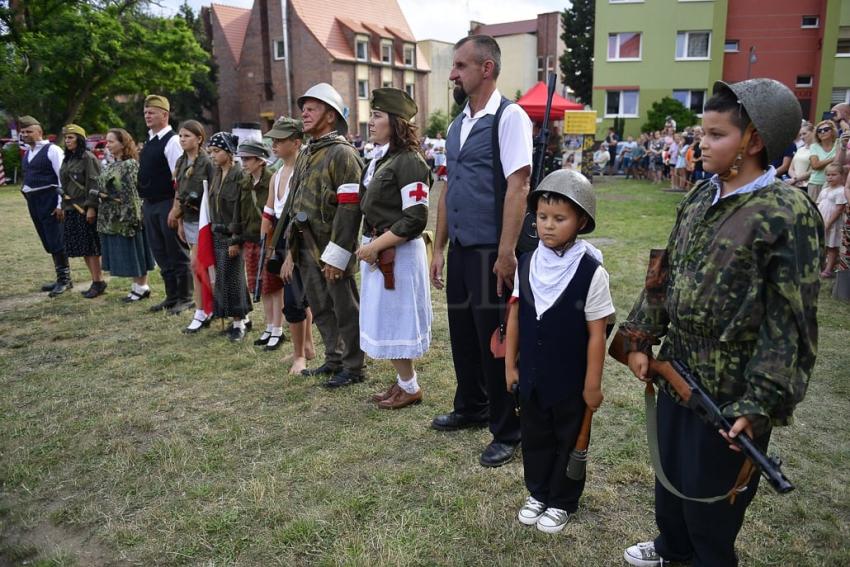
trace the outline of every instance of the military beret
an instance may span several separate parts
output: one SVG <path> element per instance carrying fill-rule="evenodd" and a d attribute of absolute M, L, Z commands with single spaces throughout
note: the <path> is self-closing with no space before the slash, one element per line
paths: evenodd
<path fill-rule="evenodd" d="M 168 100 L 166 97 L 159 95 L 148 95 L 145 99 L 144 107 L 150 107 L 159 108 L 168 112 L 170 112 L 170 105 Z"/>
<path fill-rule="evenodd" d="M 265 133 L 264 137 L 276 139 L 285 139 L 295 135 L 303 136 L 303 125 L 302 121 L 292 118 L 284 116 L 276 120 L 271 130 Z"/>
<path fill-rule="evenodd" d="M 241 158 L 246 157 L 256 157 L 265 160 L 269 159 L 270 153 L 266 145 L 259 141 L 253 140 L 249 140 L 239 144 L 237 151 L 237 156 Z"/>
<path fill-rule="evenodd" d="M 73 134 L 77 134 L 86 139 L 86 132 L 81 126 L 74 124 L 69 124 L 64 126 L 62 130 L 63 135 Z"/>
<path fill-rule="evenodd" d="M 406 92 L 395 88 L 380 88 L 372 90 L 370 105 L 373 110 L 377 110 L 398 116 L 403 119 L 408 121 L 415 116 L 418 110 L 416 103 L 413 100 Z"/>
<path fill-rule="evenodd" d="M 23 129 L 32 126 L 41 126 L 39 121 L 33 117 L 29 115 L 18 117 L 18 121 L 17 121 L 19 128 Z"/>

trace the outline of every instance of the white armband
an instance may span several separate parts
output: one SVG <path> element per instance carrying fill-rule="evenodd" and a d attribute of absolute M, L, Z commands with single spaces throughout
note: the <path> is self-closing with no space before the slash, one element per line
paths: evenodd
<path fill-rule="evenodd" d="M 331 241 L 329 242 L 321 256 L 321 261 L 336 268 L 344 271 L 346 268 L 351 257 L 352 253 L 348 251 Z"/>

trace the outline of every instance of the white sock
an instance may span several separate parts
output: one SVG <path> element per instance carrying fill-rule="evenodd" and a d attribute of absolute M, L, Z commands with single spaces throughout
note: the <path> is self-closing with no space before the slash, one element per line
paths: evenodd
<path fill-rule="evenodd" d="M 136 292 L 138 294 L 142 294 L 149 290 L 150 289 L 148 285 L 144 285 L 144 286 L 139 285 L 134 282 L 131 287 L 132 291 Z"/>
<path fill-rule="evenodd" d="M 244 329 L 245 327 L 245 322 L 244 318 L 239 320 L 234 320 L 233 323 L 233 327 L 236 328 Z"/>
<path fill-rule="evenodd" d="M 192 320 L 187 327 L 187 329 L 191 330 L 195 330 L 200 329 L 203 325 L 203 321 L 196 318 L 193 318 Z"/>
<path fill-rule="evenodd" d="M 270 332 L 272 337 L 281 337 L 283 333 L 283 328 L 281 327 L 277 327 L 269 325 L 268 331 Z"/>
<path fill-rule="evenodd" d="M 265 332 L 271 334 L 273 334 L 274 325 L 268 324 L 266 326 Z"/>
<path fill-rule="evenodd" d="M 420 390 L 417 380 L 417 375 L 414 371 L 413 377 L 406 381 L 401 378 L 400 375 L 397 375 L 397 382 L 400 388 L 402 388 L 407 394 L 413 394 Z"/>
<path fill-rule="evenodd" d="M 195 312 L 193 319 L 201 321 L 205 321 L 207 317 L 207 314 L 201 309 L 196 309 Z"/>

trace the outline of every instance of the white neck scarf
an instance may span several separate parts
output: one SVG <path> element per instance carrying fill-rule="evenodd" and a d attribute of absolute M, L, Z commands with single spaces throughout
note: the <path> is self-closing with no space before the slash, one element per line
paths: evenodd
<path fill-rule="evenodd" d="M 589 254 L 601 263 L 603 259 L 601 251 L 584 240 L 577 239 L 575 243 L 561 256 L 540 242 L 532 257 L 530 264 L 529 282 L 534 299 L 537 320 L 554 304 L 563 293 L 573 278 L 583 255 Z"/>
<path fill-rule="evenodd" d="M 374 149 L 372 159 L 370 162 L 363 180 L 363 186 L 367 188 L 374 175 L 377 163 L 387 152 L 389 148 L 389 143 Z"/>

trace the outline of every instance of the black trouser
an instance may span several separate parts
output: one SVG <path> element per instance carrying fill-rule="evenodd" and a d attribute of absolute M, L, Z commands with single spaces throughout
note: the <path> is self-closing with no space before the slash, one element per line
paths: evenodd
<path fill-rule="evenodd" d="M 710 504 L 685 501 L 671 494 L 656 479 L 656 520 L 660 533 L 655 542 L 655 549 L 666 561 L 692 561 L 692 567 L 733 567 L 738 564 L 733 544 L 742 525 L 746 509 L 755 495 L 760 477 L 756 471 L 744 492 L 737 495 L 734 505 L 725 500 Z M 741 453 L 733 452 L 715 428 L 704 423 L 690 410 L 678 404 L 662 390 L 658 397 L 658 438 L 662 464 L 667 477 L 680 492 L 690 497 L 710 497 L 725 493 L 734 485 L 744 460 Z M 766 451 L 770 433 L 756 439 L 756 444 Z"/>
<path fill-rule="evenodd" d="M 172 200 L 168 199 L 153 203 L 146 200 L 143 203 L 143 209 L 144 228 L 150 247 L 167 287 L 178 278 L 190 277 L 190 258 L 188 246 L 178 238 L 177 231 L 168 227 L 167 218 L 172 206 Z"/>
<path fill-rule="evenodd" d="M 50 254 L 64 254 L 65 249 L 64 236 L 64 223 L 58 220 L 54 214 L 59 200 L 56 186 L 34 191 L 23 193 L 27 203 L 29 213 L 45 251 Z"/>
<path fill-rule="evenodd" d="M 450 338 L 457 386 L 454 402 L 454 412 L 472 418 L 489 419 L 489 426 L 495 441 L 503 443 L 517 443 L 520 439 L 519 419 L 515 416 L 513 397 L 506 389 L 504 359 L 494 359 L 489 348 L 491 334 L 499 326 L 499 312 L 496 291 L 496 278 L 492 271 L 497 255 L 497 246 L 466 247 L 452 244 L 448 252 L 446 290 Z"/>
<path fill-rule="evenodd" d="M 284 302 L 283 313 L 286 321 L 290 324 L 297 324 L 307 319 L 306 311 L 308 304 L 302 279 L 298 268 L 294 267 L 290 283 L 286 283 L 283 287 L 284 295 Z"/>
<path fill-rule="evenodd" d="M 550 507 L 560 508 L 572 513 L 576 511 L 579 499 L 584 489 L 585 480 L 575 481 L 567 478 L 566 471 L 569 455 L 575 445 L 581 426 L 585 410 L 585 405 L 581 392 L 547 409 L 542 408 L 539 402 L 537 392 L 533 391 L 529 397 L 521 399 L 521 413 L 520 420 L 522 435 L 522 451 L 525 482 L 529 492 L 534 498 Z"/>

